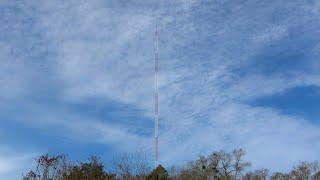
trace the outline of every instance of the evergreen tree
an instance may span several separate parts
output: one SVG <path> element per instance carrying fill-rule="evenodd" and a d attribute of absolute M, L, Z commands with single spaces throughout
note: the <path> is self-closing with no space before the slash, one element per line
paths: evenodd
<path fill-rule="evenodd" d="M 164 167 L 160 165 L 155 169 L 154 169 L 146 179 L 149 180 L 168 180 L 168 173 Z"/>

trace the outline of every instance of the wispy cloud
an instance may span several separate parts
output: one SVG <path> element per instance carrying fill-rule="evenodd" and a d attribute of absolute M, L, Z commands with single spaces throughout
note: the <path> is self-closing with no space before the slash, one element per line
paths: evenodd
<path fill-rule="evenodd" d="M 30 152 L 18 152 L 15 150 L 6 146 L 1 145 L 0 148 L 0 155 L 1 153 L 0 160 L 0 174 L 1 178 L 10 180 L 11 179 L 21 179 L 28 166 L 35 158 L 38 154 Z"/>
<path fill-rule="evenodd" d="M 176 160 L 185 161 L 200 153 L 208 153 L 215 149 L 240 147 L 245 147 L 257 166 L 274 164 L 273 159 L 282 159 L 282 163 L 272 167 L 279 168 L 300 160 L 314 160 L 320 147 L 314 140 L 319 137 L 319 127 L 300 117 L 282 114 L 277 109 L 256 107 L 248 103 L 256 98 L 281 92 L 297 86 L 312 85 L 319 86 L 318 60 L 319 56 L 319 4 L 312 1 L 307 2 L 298 0 L 293 2 L 267 1 L 190 1 L 164 1 L 161 6 L 154 1 L 130 1 L 126 2 L 93 0 L 95 1 L 51 1 L 5 2 L 0 4 L 0 8 L 4 10 L 1 19 L 1 40 L 0 92 L 3 107 L 11 101 L 9 109 L 22 101 L 26 102 L 27 116 L 20 117 L 18 122 L 26 122 L 47 130 L 50 124 L 64 128 L 69 132 L 63 135 L 73 138 L 110 144 L 121 150 L 152 147 L 150 128 L 148 122 L 152 122 L 152 82 L 154 17 L 157 6 L 161 7 L 160 36 L 160 133 L 161 161 L 168 164 Z M 138 117 L 122 122 L 112 118 L 81 116 L 83 109 L 78 111 L 62 110 L 58 105 L 50 105 L 52 99 L 64 104 L 80 104 L 91 98 L 128 104 L 142 111 L 143 121 Z M 40 99 L 49 100 L 36 106 L 31 104 Z M 302 147 L 312 147 L 309 151 Z"/>

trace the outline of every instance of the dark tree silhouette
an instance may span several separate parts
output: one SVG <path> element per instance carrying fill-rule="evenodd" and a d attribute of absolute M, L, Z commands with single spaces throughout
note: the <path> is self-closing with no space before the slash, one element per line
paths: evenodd
<path fill-rule="evenodd" d="M 149 176 L 145 179 L 150 180 L 168 180 L 168 173 L 164 167 L 160 165 L 157 168 L 152 171 L 150 175 L 147 175 Z"/>

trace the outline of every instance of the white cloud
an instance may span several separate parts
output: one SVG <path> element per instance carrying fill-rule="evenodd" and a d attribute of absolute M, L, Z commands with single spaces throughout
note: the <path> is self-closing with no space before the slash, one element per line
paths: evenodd
<path fill-rule="evenodd" d="M 312 125 L 299 118 L 283 115 L 273 109 L 263 108 L 256 108 L 244 105 L 231 103 L 232 104 L 225 104 L 217 109 L 212 109 L 207 117 L 210 122 L 205 122 L 201 119 L 194 120 L 186 117 L 183 123 L 178 123 L 173 127 L 167 131 L 162 131 L 161 136 L 161 142 L 163 146 L 162 157 L 164 162 L 171 163 L 180 160 L 192 159 L 200 154 L 207 154 L 215 150 L 225 149 L 230 150 L 234 148 L 244 148 L 248 153 L 247 159 L 254 162 L 254 167 L 268 167 L 274 170 L 288 170 L 292 165 L 304 160 L 312 161 L 316 159 L 318 150 L 320 145 L 316 140 L 320 135 L 319 128 Z M 170 147 L 175 147 L 173 151 Z"/>
<path fill-rule="evenodd" d="M 258 97 L 281 92 L 293 87 L 313 84 L 319 85 L 319 74 L 314 70 L 310 72 L 293 72 L 289 76 L 280 72 L 269 75 L 250 70 L 252 63 L 261 60 L 254 58 L 272 43 L 288 38 L 296 26 L 308 24 L 308 16 L 300 17 L 298 12 L 305 13 L 303 0 L 290 3 L 281 2 L 259 3 L 255 8 L 256 1 L 248 1 L 246 5 L 234 2 L 227 4 L 215 2 L 212 6 L 201 6 L 201 1 L 178 1 L 162 7 L 165 13 L 161 27 L 160 62 L 160 90 L 161 158 L 165 163 L 177 159 L 183 160 L 200 153 L 207 153 L 212 150 L 242 146 L 246 148 L 257 166 L 264 164 L 275 164 L 274 159 L 283 159 L 283 164 L 277 165 L 278 169 L 301 159 L 316 159 L 315 153 L 320 147 L 313 140 L 319 136 L 318 128 L 299 118 L 281 114 L 275 110 L 248 106 L 246 102 Z M 59 88 L 59 100 L 76 103 L 91 97 L 103 99 L 111 99 L 136 106 L 144 110 L 146 115 L 151 118 L 152 106 L 152 83 L 154 14 L 153 9 L 144 6 L 126 7 L 115 3 L 97 0 L 93 1 L 66 1 L 59 3 L 49 1 L 29 5 L 36 9 L 37 28 L 41 30 L 44 40 L 51 53 L 49 66 L 56 81 L 52 83 Z M 111 144 L 123 149 L 139 147 L 151 147 L 150 139 L 130 131 L 126 124 L 119 124 L 115 119 L 104 122 L 99 119 L 82 118 L 72 113 L 66 112 L 60 113 L 36 107 L 46 113 L 35 112 L 40 118 L 31 122 L 44 127 L 50 123 L 66 128 L 69 136 L 76 139 L 96 140 L 96 142 Z M 28 80 L 16 81 L 10 80 L 20 88 L 13 85 L 8 89 L 22 89 L 24 83 L 31 84 Z M 19 64 L 11 66 L 14 71 L 19 71 L 16 80 L 30 73 L 21 73 Z M 308 151 L 308 156 L 304 155 L 305 150 L 300 147 L 317 147 Z M 269 16 L 278 15 L 280 10 L 286 15 L 273 18 Z M 314 59 L 318 58 L 317 49 L 313 49 Z M 292 151 L 285 153 L 288 146 Z M 307 131 L 297 133 L 302 128 Z M 4 64 L 10 61 L 0 62 Z M 48 75 L 44 71 L 43 76 Z M 290 11 L 297 8 L 295 12 Z"/>
<path fill-rule="evenodd" d="M 20 97 L 26 94 L 28 90 L 27 87 L 24 91 L 23 89 L 28 86 L 29 81 L 28 77 L 29 75 L 28 71 L 24 66 L 23 62 L 20 57 L 13 56 L 10 52 L 14 51 L 12 47 L 4 42 L 0 42 L 0 46 L 1 50 L 0 55 L 0 61 L 1 65 L 0 68 L 0 91 L 2 98 L 15 98 Z"/>
<path fill-rule="evenodd" d="M 265 33 L 260 33 L 256 36 L 252 37 L 255 39 L 253 40 L 258 42 L 256 43 L 264 43 L 273 42 L 278 40 L 288 35 L 287 33 L 287 29 L 283 25 L 279 25 L 277 26 L 273 26 L 265 30 Z"/>
<path fill-rule="evenodd" d="M 0 155 L 1 153 L 0 160 L 0 177 L 3 179 L 11 180 L 16 179 L 21 179 L 23 175 L 27 172 L 28 168 L 33 168 L 29 165 L 32 165 L 35 158 L 37 154 L 36 153 L 26 152 L 18 152 L 15 150 L 11 148 L 5 147 L 1 145 L 0 148 Z"/>

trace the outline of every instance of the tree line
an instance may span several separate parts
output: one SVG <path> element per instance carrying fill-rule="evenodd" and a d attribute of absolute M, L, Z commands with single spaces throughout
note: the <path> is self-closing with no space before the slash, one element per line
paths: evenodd
<path fill-rule="evenodd" d="M 178 166 L 172 166 L 167 169 L 160 165 L 153 170 L 144 155 L 138 154 L 125 154 L 116 158 L 112 164 L 111 171 L 107 171 L 102 161 L 97 156 L 92 156 L 88 161 L 76 163 L 72 162 L 64 155 L 52 155 L 46 154 L 37 158 L 35 167 L 30 170 L 23 176 L 23 180 L 270 180 L 320 180 L 320 165 L 317 161 L 313 162 L 302 162 L 295 166 L 288 172 L 276 172 L 270 173 L 269 169 L 261 169 L 250 171 L 251 163 L 244 160 L 245 152 L 241 149 L 236 149 L 231 152 L 222 151 L 217 151 L 212 153 L 207 156 L 199 156 L 197 160 L 191 161 L 184 165 Z"/>

